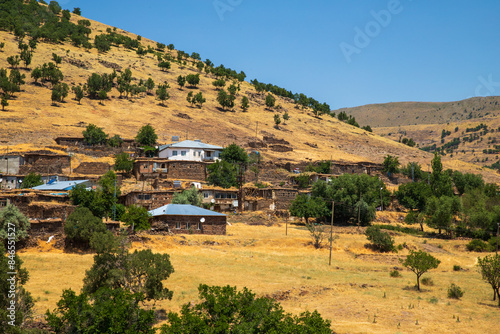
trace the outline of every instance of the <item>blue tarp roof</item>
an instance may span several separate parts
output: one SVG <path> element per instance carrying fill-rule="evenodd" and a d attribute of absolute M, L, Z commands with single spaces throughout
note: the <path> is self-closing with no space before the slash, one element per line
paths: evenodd
<path fill-rule="evenodd" d="M 196 216 L 227 216 L 224 214 L 220 213 L 195 206 L 187 204 L 168 204 L 162 207 L 149 211 L 152 216 L 171 215 Z"/>
<path fill-rule="evenodd" d="M 73 180 L 69 181 L 58 181 L 34 187 L 31 189 L 38 190 L 70 190 L 74 188 L 77 185 L 84 183 L 88 183 L 90 181 L 88 180 Z"/>

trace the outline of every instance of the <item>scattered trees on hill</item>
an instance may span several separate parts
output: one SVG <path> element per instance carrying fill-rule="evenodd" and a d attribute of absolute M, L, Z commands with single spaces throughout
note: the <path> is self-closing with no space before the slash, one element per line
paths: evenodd
<path fill-rule="evenodd" d="M 271 109 L 272 107 L 273 109 L 275 105 L 275 101 L 276 101 L 274 97 L 270 94 L 269 93 L 266 97 L 266 99 L 265 103 L 267 107 Z"/>
<path fill-rule="evenodd" d="M 431 269 L 437 268 L 441 261 L 435 258 L 431 255 L 423 251 L 416 251 L 410 250 L 410 254 L 406 258 L 404 261 L 400 260 L 403 266 L 407 267 L 407 268 L 415 273 L 417 277 L 417 290 L 421 291 L 420 290 L 420 277 L 425 273 Z"/>
<path fill-rule="evenodd" d="M 274 116 L 274 120 L 275 126 L 277 129 L 280 123 L 281 123 L 281 119 L 279 114 L 275 114 Z"/>
<path fill-rule="evenodd" d="M 79 101 L 78 102 L 79 105 L 81 101 L 81 100 L 84 96 L 84 92 L 81 86 L 73 86 L 72 89 L 75 95 L 75 100 Z"/>
<path fill-rule="evenodd" d="M 177 82 L 181 90 L 182 88 L 183 87 L 184 87 L 186 81 L 186 77 L 185 77 L 181 75 L 180 74 L 177 78 Z"/>
<path fill-rule="evenodd" d="M 161 101 L 160 105 L 165 106 L 164 103 L 164 101 L 168 100 L 170 97 L 169 93 L 167 92 L 167 88 L 169 88 L 169 85 L 167 84 L 163 85 L 159 85 L 157 91 L 156 89 L 156 94 L 157 98 Z"/>
<path fill-rule="evenodd" d="M 218 79 L 214 81 L 213 80 L 212 85 L 218 89 L 222 88 L 226 85 L 226 81 L 223 79 Z"/>

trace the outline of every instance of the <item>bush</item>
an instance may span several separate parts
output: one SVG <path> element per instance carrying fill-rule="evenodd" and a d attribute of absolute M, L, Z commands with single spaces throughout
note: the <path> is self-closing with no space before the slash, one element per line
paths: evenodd
<path fill-rule="evenodd" d="M 372 244 L 375 248 L 383 252 L 388 252 L 394 250 L 394 241 L 391 237 L 387 232 L 382 232 L 379 227 L 371 226 L 366 229 L 365 236 L 366 234 L 367 238 Z"/>
<path fill-rule="evenodd" d="M 402 277 L 401 273 L 397 270 L 392 271 L 390 273 L 390 277 L 397 278 Z"/>
<path fill-rule="evenodd" d="M 433 286 L 434 284 L 433 280 L 429 277 L 425 277 L 421 279 L 421 283 L 424 285 L 429 286 Z"/>
<path fill-rule="evenodd" d="M 438 303 L 438 299 L 435 297 L 433 297 L 428 301 L 433 304 L 437 304 Z"/>
<path fill-rule="evenodd" d="M 67 240 L 75 243 L 81 246 L 88 247 L 94 233 L 106 233 L 106 227 L 101 218 L 95 217 L 89 209 L 85 207 L 78 207 L 67 219 L 65 223 L 64 230 Z"/>
<path fill-rule="evenodd" d="M 497 241 L 500 248 L 500 237 L 496 236 L 498 237 L 491 237 L 488 241 L 491 251 L 496 250 L 497 245 Z"/>
<path fill-rule="evenodd" d="M 4 209 L 0 210 L 0 240 L 6 241 L 9 237 L 10 240 L 12 236 L 16 242 L 20 240 L 24 239 L 28 237 L 28 229 L 30 229 L 30 223 L 28 219 L 22 214 L 16 206 L 9 204 Z M 14 229 L 14 232 L 11 230 Z"/>
<path fill-rule="evenodd" d="M 490 250 L 490 245 L 483 241 L 478 239 L 474 239 L 476 240 L 473 240 L 466 245 L 466 247 L 468 251 L 481 252 L 489 252 Z"/>
<path fill-rule="evenodd" d="M 461 271 L 461 269 L 462 269 L 460 265 L 454 265 L 453 267 L 453 271 Z"/>
<path fill-rule="evenodd" d="M 453 283 L 452 283 L 448 289 L 448 298 L 459 299 L 463 296 L 464 292 L 461 288 Z"/>

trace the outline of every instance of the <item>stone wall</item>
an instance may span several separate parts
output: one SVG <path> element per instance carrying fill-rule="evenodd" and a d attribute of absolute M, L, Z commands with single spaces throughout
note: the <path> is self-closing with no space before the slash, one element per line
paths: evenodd
<path fill-rule="evenodd" d="M 102 175 L 109 171 L 111 167 L 108 163 L 100 162 L 82 162 L 78 167 L 73 170 L 74 173 L 86 175 Z"/>
<path fill-rule="evenodd" d="M 177 180 L 205 181 L 207 176 L 206 168 L 207 163 L 203 162 L 189 161 L 178 161 L 155 158 L 153 159 L 143 159 L 137 160 L 134 164 L 133 173 L 138 180 L 144 178 L 165 178 Z"/>
<path fill-rule="evenodd" d="M 154 191 L 136 192 L 132 192 L 120 197 L 120 202 L 127 206 L 132 205 L 136 205 L 144 207 L 149 210 L 155 209 L 165 205 L 170 204 L 176 191 L 170 190 L 168 191 Z"/>
<path fill-rule="evenodd" d="M 39 234 L 52 233 L 50 234 L 64 233 L 64 228 L 63 221 L 60 219 L 56 219 L 54 220 L 31 220 L 30 223 L 30 229 L 29 233 L 32 234 Z"/>
<path fill-rule="evenodd" d="M 38 173 L 43 174 L 48 174 L 52 173 L 61 174 L 63 173 L 63 169 L 70 167 L 70 155 L 47 154 L 31 153 L 27 153 L 24 157 L 24 165 L 20 166 L 19 171 L 20 174 Z"/>
<path fill-rule="evenodd" d="M 161 231 L 170 232 L 176 234 L 203 234 L 226 235 L 226 227 L 227 221 L 226 216 L 191 216 L 169 215 L 164 215 L 151 218 L 151 226 L 154 231 Z M 205 217 L 205 221 L 201 224 L 200 219 Z"/>

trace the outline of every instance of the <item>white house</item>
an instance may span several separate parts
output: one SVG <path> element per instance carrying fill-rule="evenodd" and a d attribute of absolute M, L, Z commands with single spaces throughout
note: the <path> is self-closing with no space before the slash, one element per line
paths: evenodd
<path fill-rule="evenodd" d="M 219 146 L 212 145 L 204 143 L 198 140 L 190 141 L 192 140 L 186 140 L 181 142 L 165 145 L 159 146 L 159 158 L 167 158 L 170 160 L 199 161 L 214 161 L 219 159 L 219 156 L 223 148 Z"/>

